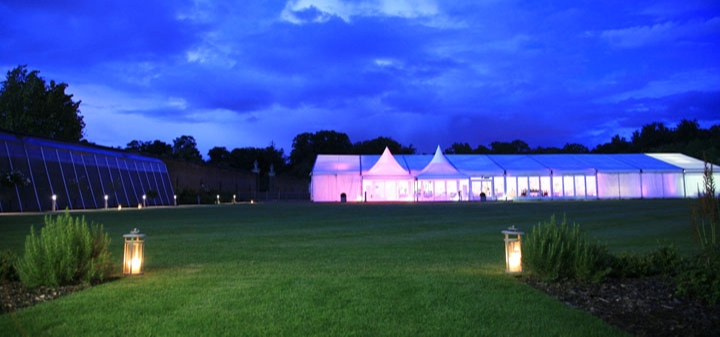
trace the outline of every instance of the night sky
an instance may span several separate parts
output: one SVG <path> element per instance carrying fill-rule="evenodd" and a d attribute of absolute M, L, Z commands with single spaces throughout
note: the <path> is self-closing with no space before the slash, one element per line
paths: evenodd
<path fill-rule="evenodd" d="M 170 144 L 181 135 L 193 135 L 204 158 L 211 147 L 266 147 L 272 142 L 290 154 L 293 138 L 300 133 L 332 130 L 346 134 L 355 142 L 388 136 L 406 146 L 412 144 L 420 153 L 448 147 L 455 142 L 468 142 L 472 147 L 521 138 L 533 148 L 579 143 L 591 149 L 618 134 L 629 139 L 632 132 L 651 122 L 662 122 L 674 128 L 681 119 L 697 120 L 702 128 L 720 123 L 720 1 L 514 1 L 366 0 L 170 1 L 4 0 L 0 4 L 0 68 L 3 75 L 20 64 L 39 71 L 42 78 L 70 84 L 67 92 L 74 95 L 86 123 L 85 139 L 96 144 L 123 148 L 132 140 L 150 141 L 158 139 Z"/>

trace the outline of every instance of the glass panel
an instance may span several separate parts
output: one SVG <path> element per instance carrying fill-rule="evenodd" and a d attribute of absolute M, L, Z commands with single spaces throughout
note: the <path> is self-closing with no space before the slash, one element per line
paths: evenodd
<path fill-rule="evenodd" d="M 597 197 L 597 190 L 596 186 L 597 184 L 597 180 L 595 176 L 585 176 L 586 184 L 585 183 L 586 189 L 586 195 L 589 197 Z"/>
<path fill-rule="evenodd" d="M 611 199 L 620 198 L 619 180 L 618 174 L 597 173 L 597 181 L 598 191 L 597 191 L 599 198 L 607 199 Z"/>
<path fill-rule="evenodd" d="M 505 177 L 494 177 L 494 197 L 497 198 L 504 198 L 506 194 L 505 191 Z"/>
<path fill-rule="evenodd" d="M 640 173 L 626 173 L 619 175 L 619 180 L 620 192 L 621 198 L 638 198 L 642 197 L 641 192 L 641 188 Z"/>
<path fill-rule="evenodd" d="M 575 196 L 574 187 L 574 180 L 572 176 L 564 176 L 563 178 L 564 192 L 564 196 L 569 197 L 573 197 Z"/>
<path fill-rule="evenodd" d="M 517 187 L 520 192 L 520 196 L 523 197 L 527 197 L 529 196 L 528 185 L 528 178 L 526 177 L 518 177 L 517 180 Z"/>
<path fill-rule="evenodd" d="M 446 181 L 446 187 L 447 191 L 446 196 L 447 194 L 447 199 L 445 200 L 459 200 L 458 189 L 458 181 L 454 180 L 448 180 L 450 181 Z"/>
<path fill-rule="evenodd" d="M 510 177 L 506 177 L 507 188 L 507 192 L 508 196 L 510 199 L 515 198 L 519 196 L 518 191 L 518 178 L 509 176 Z"/>
<path fill-rule="evenodd" d="M 429 181 L 425 180 L 426 181 L 422 181 L 422 199 L 427 200 L 432 200 L 433 198 L 434 192 L 433 187 L 433 181 Z"/>
<path fill-rule="evenodd" d="M 531 176 L 533 177 L 528 177 L 529 187 L 529 195 L 527 196 L 535 197 L 539 197 L 542 195 L 540 189 L 540 180 L 538 176 Z"/>
<path fill-rule="evenodd" d="M 575 176 L 574 178 L 575 182 L 575 186 L 576 196 L 579 197 L 584 197 L 586 196 L 585 183 L 585 176 Z"/>
<path fill-rule="evenodd" d="M 550 176 L 543 176 L 541 177 L 540 178 L 540 183 L 543 197 L 547 197 L 551 195 L 551 187 L 552 185 Z"/>
<path fill-rule="evenodd" d="M 480 194 L 483 190 L 483 182 L 479 181 L 472 181 L 471 183 L 472 195 L 472 199 L 475 200 L 480 200 Z"/>
<path fill-rule="evenodd" d="M 434 200 L 448 200 L 447 197 L 446 186 L 446 182 L 442 180 L 436 180 L 438 181 L 434 181 Z"/>

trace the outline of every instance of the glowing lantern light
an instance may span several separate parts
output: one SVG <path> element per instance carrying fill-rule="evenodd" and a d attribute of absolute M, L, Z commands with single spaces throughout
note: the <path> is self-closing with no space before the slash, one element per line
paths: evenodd
<path fill-rule="evenodd" d="M 136 227 L 128 234 L 124 234 L 124 248 L 123 271 L 123 275 L 143 275 L 144 257 L 144 240 L 146 235 L 141 233 Z"/>
<path fill-rule="evenodd" d="M 522 272 L 522 261 L 521 238 L 524 232 L 517 230 L 514 225 L 506 230 L 503 230 L 505 247 L 506 273 L 518 273 Z"/>

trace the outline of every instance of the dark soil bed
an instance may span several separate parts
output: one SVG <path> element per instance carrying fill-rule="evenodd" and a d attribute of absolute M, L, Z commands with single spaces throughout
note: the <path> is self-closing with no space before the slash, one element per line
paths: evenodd
<path fill-rule="evenodd" d="M 530 278 L 522 278 L 526 283 L 556 298 L 569 306 L 586 311 L 623 330 L 637 336 L 720 336 L 720 306 L 712 306 L 696 301 L 675 296 L 673 286 L 668 278 L 660 277 L 650 277 L 634 279 L 609 279 L 600 284 L 588 284 L 573 282 L 546 283 Z"/>
<path fill-rule="evenodd" d="M 609 279 L 601 284 L 588 284 L 573 282 L 548 283 L 529 278 L 521 278 L 524 282 L 556 298 L 569 306 L 586 311 L 623 330 L 637 336 L 720 336 L 720 306 L 711 306 L 695 301 L 674 296 L 673 288 L 667 278 L 653 277 L 634 279 Z M 85 289 L 87 285 L 66 286 L 54 288 L 41 287 L 36 289 L 27 289 L 18 282 L 3 282 L 0 286 L 2 297 L 1 314 L 8 313 Z"/>
<path fill-rule="evenodd" d="M 88 287 L 87 285 L 77 285 L 56 287 L 56 288 L 41 287 L 34 289 L 28 289 L 22 286 L 20 282 L 14 281 L 9 282 L 4 282 L 0 283 L 0 293 L 2 297 L 2 305 L 0 308 L 0 314 L 11 312 L 40 303 L 52 300 L 61 296 L 73 293 L 84 289 Z"/>

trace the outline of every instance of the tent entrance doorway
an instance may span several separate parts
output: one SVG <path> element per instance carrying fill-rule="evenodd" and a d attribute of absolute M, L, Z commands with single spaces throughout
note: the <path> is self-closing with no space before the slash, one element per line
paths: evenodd
<path fill-rule="evenodd" d="M 482 200 L 481 194 L 484 194 L 486 198 L 494 199 L 493 191 L 495 190 L 494 185 L 494 180 L 490 178 L 485 178 L 476 180 L 474 178 L 471 185 L 472 195 L 472 200 Z"/>

